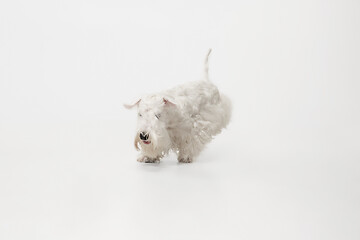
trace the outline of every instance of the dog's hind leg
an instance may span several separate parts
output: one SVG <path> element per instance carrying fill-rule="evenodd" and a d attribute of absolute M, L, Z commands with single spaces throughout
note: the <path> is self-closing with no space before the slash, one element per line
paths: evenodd
<path fill-rule="evenodd" d="M 177 148 L 179 149 L 178 154 L 178 162 L 185 163 L 189 163 L 193 162 L 194 158 L 200 153 L 204 146 L 197 138 L 188 138 L 188 139 L 181 143 L 181 145 Z"/>

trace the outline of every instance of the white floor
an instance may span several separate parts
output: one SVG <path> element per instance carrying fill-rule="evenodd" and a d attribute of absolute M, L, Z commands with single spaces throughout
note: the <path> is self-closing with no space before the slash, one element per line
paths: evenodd
<path fill-rule="evenodd" d="M 133 132 L 123 132 L 117 121 L 104 121 L 73 124 L 35 125 L 20 128 L 7 125 L 6 140 L 2 142 L 0 177 L 1 197 L 0 235 L 2 239 L 190 239 L 265 239 L 358 239 L 360 221 L 359 156 L 348 144 L 338 145 L 335 150 L 329 142 L 316 143 L 312 142 L 306 143 L 307 147 L 295 144 L 291 148 L 288 142 L 267 142 L 260 140 L 255 144 L 249 135 L 243 134 L 240 138 L 233 130 L 236 122 L 212 142 L 194 164 L 178 164 L 174 155 L 170 155 L 159 164 L 141 164 L 135 161 L 136 156 L 131 139 L 124 138 Z"/>
<path fill-rule="evenodd" d="M 213 2 L 179 1 L 176 6 L 165 1 L 134 1 L 126 4 L 122 1 L 36 1 L 4 1 L 0 3 L 0 239 L 5 240 L 160 239 L 164 240 L 233 239 L 261 240 L 266 239 L 360 240 L 360 40 L 359 1 L 237 1 Z M 214 48 L 210 59 L 210 79 L 233 100 L 233 117 L 228 129 L 220 133 L 193 164 L 178 164 L 175 155 L 170 155 L 158 164 L 143 164 L 136 162 L 137 153 L 133 146 L 136 112 L 126 110 L 121 106 L 138 98 L 141 94 L 164 89 L 186 81 L 198 79 L 202 73 L 202 60 L 209 46 Z"/>

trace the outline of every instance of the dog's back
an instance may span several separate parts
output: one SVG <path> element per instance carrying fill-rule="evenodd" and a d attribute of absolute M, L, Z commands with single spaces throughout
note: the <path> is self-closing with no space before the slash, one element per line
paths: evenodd
<path fill-rule="evenodd" d="M 188 119 L 198 133 L 197 134 L 203 135 L 203 142 L 207 142 L 211 140 L 212 137 L 221 132 L 222 129 L 229 123 L 231 116 L 231 103 L 228 97 L 219 93 L 218 89 L 211 81 L 196 81 L 194 82 L 190 82 L 164 92 L 164 94 L 176 104 L 184 118 Z"/>
<path fill-rule="evenodd" d="M 194 130 L 197 135 L 201 136 L 202 142 L 209 142 L 213 136 L 221 132 L 222 129 L 228 125 L 231 117 L 232 108 L 230 99 L 227 96 L 220 94 L 218 89 L 209 79 L 208 68 L 208 61 L 211 50 L 211 48 L 205 58 L 204 67 L 204 80 L 191 82 L 186 83 L 166 91 L 162 93 L 174 102 L 177 106 L 182 114 L 184 119 L 188 120 L 189 124 L 193 125 Z"/>

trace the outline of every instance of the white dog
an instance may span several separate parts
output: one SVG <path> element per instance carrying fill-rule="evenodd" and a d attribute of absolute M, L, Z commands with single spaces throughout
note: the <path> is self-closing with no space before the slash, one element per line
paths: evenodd
<path fill-rule="evenodd" d="M 218 91 L 217 87 L 208 80 L 208 60 L 211 50 L 210 48 L 205 60 L 205 75 L 204 80 L 187 83 L 176 87 L 169 90 L 145 96 L 132 105 L 123 105 L 127 108 L 130 109 L 136 106 L 138 110 L 138 119 L 137 130 L 134 143 L 136 149 L 142 151 L 137 161 L 142 162 L 158 162 L 166 154 L 171 150 L 178 154 L 178 162 L 190 163 L 212 139 L 212 137 L 220 133 L 223 128 L 228 125 L 231 115 L 231 103 L 229 99 Z"/>

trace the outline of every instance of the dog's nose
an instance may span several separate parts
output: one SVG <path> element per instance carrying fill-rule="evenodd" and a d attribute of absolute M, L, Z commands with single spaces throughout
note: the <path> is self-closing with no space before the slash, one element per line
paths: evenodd
<path fill-rule="evenodd" d="M 140 139 L 145 141 L 148 140 L 149 135 L 148 134 L 144 132 L 140 132 Z"/>

